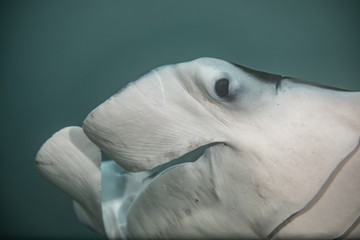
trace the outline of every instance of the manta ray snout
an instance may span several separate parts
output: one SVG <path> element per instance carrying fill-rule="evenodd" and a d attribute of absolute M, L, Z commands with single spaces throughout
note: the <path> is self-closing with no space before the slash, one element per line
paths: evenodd
<path fill-rule="evenodd" d="M 84 121 L 83 126 L 84 131 L 91 140 L 112 159 L 129 171 L 141 171 L 150 169 L 179 157 L 206 144 L 222 141 L 218 136 L 222 135 L 212 116 L 197 102 L 191 96 L 181 85 L 176 69 L 164 69 L 160 68 L 152 71 L 129 85 L 92 111 Z"/>

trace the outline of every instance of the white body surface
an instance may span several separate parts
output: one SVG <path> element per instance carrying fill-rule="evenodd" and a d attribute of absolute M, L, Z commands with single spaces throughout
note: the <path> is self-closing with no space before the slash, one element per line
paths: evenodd
<path fill-rule="evenodd" d="M 360 237 L 360 146 L 360 93 L 345 91 L 318 86 L 293 79 L 256 71 L 213 58 L 201 58 L 194 61 L 156 68 L 113 96 L 90 113 L 85 120 L 82 127 L 69 127 L 58 132 L 43 145 L 37 156 L 37 166 L 42 174 L 72 197 L 76 201 L 75 208 L 80 220 L 108 238 L 253 238 L 264 239 Z M 100 150 L 106 153 L 113 161 L 101 162 Z M 202 152 L 197 151 L 187 154 L 201 147 Z M 218 85 L 219 80 L 223 80 L 224 85 Z"/>

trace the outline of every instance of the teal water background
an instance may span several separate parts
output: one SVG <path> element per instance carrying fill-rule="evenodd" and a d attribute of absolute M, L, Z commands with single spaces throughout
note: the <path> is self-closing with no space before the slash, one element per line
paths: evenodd
<path fill-rule="evenodd" d="M 101 238 L 80 224 L 74 215 L 70 199 L 42 178 L 35 169 L 34 160 L 37 151 L 45 140 L 58 130 L 68 125 L 80 125 L 89 112 L 131 80 L 159 65 L 191 60 L 203 56 L 217 57 L 259 70 L 280 74 L 351 90 L 360 90 L 360 1 L 354 1 L 146 1 L 18 1 L 0 1 L 0 144 L 0 237 L 15 238 L 80 238 L 93 239 Z"/>

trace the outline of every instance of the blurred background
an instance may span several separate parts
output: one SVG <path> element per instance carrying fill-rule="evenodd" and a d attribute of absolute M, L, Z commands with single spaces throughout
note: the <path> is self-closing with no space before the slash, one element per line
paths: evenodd
<path fill-rule="evenodd" d="M 100 237 L 79 223 L 75 216 L 70 199 L 40 176 L 35 168 L 34 159 L 39 147 L 57 130 L 70 125 L 80 125 L 88 113 L 127 83 L 157 66 L 191 60 L 203 56 L 215 57 L 231 61 L 252 68 L 352 90 L 360 90 L 360 1 L 212 1 L 208 0 L 186 1 L 3 1 L 0 4 L 0 141 L 0 238 L 77 238 L 96 239 Z"/>

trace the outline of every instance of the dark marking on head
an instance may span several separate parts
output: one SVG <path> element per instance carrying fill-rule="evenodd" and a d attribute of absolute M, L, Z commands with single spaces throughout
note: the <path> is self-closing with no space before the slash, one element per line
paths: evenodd
<path fill-rule="evenodd" d="M 191 209 L 185 209 L 184 211 L 187 216 L 191 216 L 192 214 Z"/>
<path fill-rule="evenodd" d="M 275 90 L 277 95 L 278 89 L 279 88 L 281 84 L 281 82 L 284 77 L 280 75 L 276 74 L 269 73 L 256 70 L 245 67 L 235 63 L 229 62 L 233 65 L 237 67 L 243 71 L 256 78 L 261 81 L 275 85 Z"/>
<path fill-rule="evenodd" d="M 270 83 L 275 84 L 276 92 L 281 84 L 281 81 L 285 79 L 293 82 L 312 86 L 331 90 L 340 91 L 350 91 L 344 89 L 333 87 L 316 83 L 306 81 L 297 79 L 290 77 L 281 76 L 281 75 L 264 72 L 248 68 L 232 62 L 230 62 L 231 64 L 261 81 L 263 81 L 267 83 Z"/>
<path fill-rule="evenodd" d="M 341 91 L 350 92 L 349 90 L 338 88 L 330 86 L 324 85 L 317 83 L 307 81 L 303 80 L 296 79 L 294 78 L 289 77 L 286 79 L 295 83 L 299 83 L 312 86 L 321 88 L 326 89 L 338 91 Z"/>
<path fill-rule="evenodd" d="M 234 63 L 231 62 L 231 64 L 239 68 L 243 71 L 257 78 L 258 79 L 269 83 L 278 84 L 278 83 L 282 78 L 283 80 L 283 76 L 276 74 L 269 73 L 255 70 L 242 66 L 238 64 Z"/>

